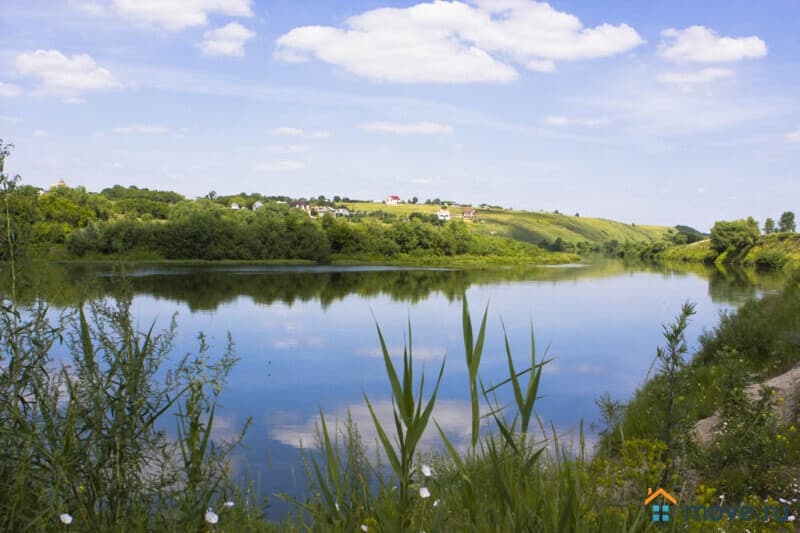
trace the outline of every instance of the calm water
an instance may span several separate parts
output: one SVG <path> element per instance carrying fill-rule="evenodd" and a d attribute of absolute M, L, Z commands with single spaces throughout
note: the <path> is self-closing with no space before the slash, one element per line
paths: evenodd
<path fill-rule="evenodd" d="M 488 330 L 481 375 L 485 383 L 497 382 L 508 376 L 499 320 L 505 321 L 518 368 L 525 368 L 530 356 L 529 327 L 533 322 L 538 351 L 556 359 L 545 368 L 537 412 L 561 431 L 573 433 L 582 419 L 587 425 L 597 421 L 596 398 L 605 393 L 625 401 L 646 376 L 661 338 L 661 324 L 672 320 L 686 299 L 697 303 L 697 313 L 687 335 L 694 347 L 701 331 L 714 325 L 719 313 L 780 285 L 780 277 L 759 277 L 736 272 L 722 273 L 695 267 L 691 272 L 665 268 L 627 267 L 614 261 L 584 266 L 474 271 L 379 268 L 167 267 L 127 267 L 127 286 L 134 292 L 133 309 L 143 328 L 155 319 L 164 328 L 175 311 L 179 327 L 176 355 L 196 350 L 196 333 L 204 331 L 221 353 L 231 332 L 240 361 L 233 370 L 218 411 L 216 437 L 232 436 L 251 415 L 254 420 L 233 467 L 260 479 L 262 494 L 282 492 L 301 495 L 305 488 L 300 459 L 300 442 L 311 444 L 320 408 L 332 419 L 343 419 L 349 407 L 367 441 L 372 442 L 375 434 L 363 400 L 364 392 L 387 421 L 392 409 L 373 317 L 380 323 L 391 351 L 401 355 L 407 319 L 413 326 L 415 358 L 432 380 L 445 354 L 447 363 L 434 417 L 457 442 L 468 436 L 470 415 L 460 318 L 462 292 L 466 294 L 475 318 L 489 305 Z M 55 267 L 41 271 L 45 294 L 55 308 L 73 306 L 89 297 L 112 296 L 119 290 L 118 269 L 110 267 Z M 432 432 L 423 439 L 426 447 L 439 442 Z M 286 508 L 278 503 L 272 514 L 282 515 Z"/>

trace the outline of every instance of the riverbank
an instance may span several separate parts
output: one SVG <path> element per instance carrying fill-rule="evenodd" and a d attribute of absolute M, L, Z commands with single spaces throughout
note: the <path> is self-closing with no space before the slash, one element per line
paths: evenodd
<path fill-rule="evenodd" d="M 744 266 L 765 269 L 782 269 L 789 272 L 800 268 L 800 234 L 794 233 L 775 233 L 761 236 L 755 244 L 747 249 L 736 254 L 728 252 L 719 253 L 713 249 L 710 238 L 690 244 L 671 247 L 657 255 L 656 259 L 660 261 L 667 261 L 738 264 Z"/>

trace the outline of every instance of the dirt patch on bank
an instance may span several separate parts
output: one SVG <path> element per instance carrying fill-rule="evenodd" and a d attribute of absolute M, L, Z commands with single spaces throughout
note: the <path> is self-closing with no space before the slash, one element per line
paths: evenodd
<path fill-rule="evenodd" d="M 753 384 L 747 387 L 746 393 L 750 400 L 754 401 L 759 398 L 761 388 L 766 387 L 775 391 L 776 396 L 783 398 L 783 402 L 776 402 L 774 410 L 779 419 L 786 423 L 791 422 L 797 416 L 797 412 L 800 407 L 800 364 L 788 371 L 761 383 Z M 713 429 L 720 421 L 719 412 L 696 423 L 694 429 L 698 442 L 704 446 L 710 445 Z"/>

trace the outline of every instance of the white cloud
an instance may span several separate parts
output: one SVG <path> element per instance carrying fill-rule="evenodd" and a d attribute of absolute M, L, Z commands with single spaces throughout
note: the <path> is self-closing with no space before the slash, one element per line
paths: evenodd
<path fill-rule="evenodd" d="M 108 6 L 94 2 L 83 2 L 80 8 L 86 12 L 96 15 L 103 15 L 112 12 L 139 23 L 156 26 L 171 31 L 181 30 L 190 27 L 207 25 L 209 13 L 237 17 L 249 17 L 254 15 L 251 6 L 252 0 L 113 0 L 112 6 Z"/>
<path fill-rule="evenodd" d="M 266 147 L 266 151 L 273 153 L 279 153 L 283 154 L 294 153 L 300 153 L 307 152 L 309 149 L 308 145 L 302 145 L 298 144 L 296 145 L 271 145 Z"/>
<path fill-rule="evenodd" d="M 13 97 L 22 94 L 22 90 L 19 86 L 12 84 L 0 82 L 0 97 Z"/>
<path fill-rule="evenodd" d="M 316 131 L 311 134 L 312 137 L 317 138 L 327 138 L 331 137 L 331 133 L 327 131 Z"/>
<path fill-rule="evenodd" d="M 429 135 L 444 134 L 448 135 L 453 133 L 453 128 L 449 125 L 432 122 L 404 123 L 389 122 L 373 122 L 361 124 L 361 128 L 366 130 L 405 135 L 410 134 Z"/>
<path fill-rule="evenodd" d="M 549 116 L 545 118 L 545 123 L 552 126 L 565 127 L 573 125 L 593 128 L 610 124 L 609 120 L 605 118 L 595 119 L 576 119 L 563 116 Z"/>
<path fill-rule="evenodd" d="M 152 135 L 167 134 L 173 131 L 168 127 L 159 125 L 155 125 L 139 124 L 140 125 L 135 125 L 119 127 L 114 128 L 112 131 L 119 134 L 148 134 Z"/>
<path fill-rule="evenodd" d="M 800 143 L 800 129 L 797 130 L 786 134 L 785 136 L 788 141 L 794 143 Z"/>
<path fill-rule="evenodd" d="M 225 55 L 226 56 L 244 56 L 245 52 L 244 47 L 247 41 L 255 37 L 255 33 L 236 22 L 232 22 L 223 27 L 204 33 L 204 39 L 201 47 L 203 54 L 211 56 Z"/>
<path fill-rule="evenodd" d="M 708 68 L 697 71 L 683 72 L 663 72 L 658 74 L 656 80 L 662 83 L 681 85 L 694 84 L 709 83 L 715 80 L 730 77 L 734 75 L 733 70 L 718 68 Z"/>
<path fill-rule="evenodd" d="M 305 163 L 297 161 L 285 160 L 285 161 L 261 163 L 255 166 L 255 171 L 266 172 L 296 171 L 305 169 Z"/>
<path fill-rule="evenodd" d="M 288 136 L 301 136 L 305 134 L 304 130 L 300 128 L 290 127 L 280 127 L 274 129 L 269 132 L 273 135 Z"/>
<path fill-rule="evenodd" d="M 306 26 L 295 28 L 277 39 L 275 57 L 288 62 L 302 62 L 314 58 L 343 68 L 356 75 L 374 80 L 404 83 L 425 83 L 509 82 L 519 78 L 512 62 L 539 72 L 553 72 L 556 60 L 577 60 L 611 56 L 629 50 L 644 42 L 631 26 L 603 24 L 593 28 L 585 28 L 577 17 L 554 9 L 547 4 L 524 0 L 475 0 L 469 4 L 459 1 L 436 0 L 404 8 L 380 8 L 346 19 L 344 28 L 325 26 Z"/>
<path fill-rule="evenodd" d="M 767 53 L 767 47 L 764 41 L 756 36 L 735 38 L 729 37 L 719 37 L 714 31 L 702 26 L 692 26 L 683 30 L 671 29 L 663 30 L 661 34 L 663 39 L 659 46 L 659 53 L 662 58 L 675 63 L 683 63 L 698 62 L 702 63 L 731 62 L 743 59 L 764 57 Z"/>
<path fill-rule="evenodd" d="M 37 129 L 32 132 L 32 136 L 39 137 L 47 137 L 49 134 L 46 130 Z"/>
<path fill-rule="evenodd" d="M 74 93 L 86 90 L 93 90 L 117 88 L 121 86 L 107 69 L 98 66 L 92 57 L 87 54 L 74 55 L 69 57 L 56 50 L 36 50 L 38 51 L 19 54 L 16 59 L 16 67 L 21 74 L 37 78 L 42 82 L 41 92 L 48 93 L 68 94 L 73 98 L 77 98 Z"/>

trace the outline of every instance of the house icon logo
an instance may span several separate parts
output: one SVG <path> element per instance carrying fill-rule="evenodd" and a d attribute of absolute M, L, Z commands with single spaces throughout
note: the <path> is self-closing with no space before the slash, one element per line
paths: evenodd
<path fill-rule="evenodd" d="M 652 522 L 668 522 L 670 518 L 669 519 L 670 506 L 665 502 L 669 502 L 674 505 L 677 505 L 677 500 L 665 490 L 659 487 L 655 492 L 652 488 L 648 488 L 648 495 L 645 501 L 645 505 L 648 506 L 652 505 Z M 654 504 L 653 502 L 659 497 L 663 498 L 661 504 Z"/>

